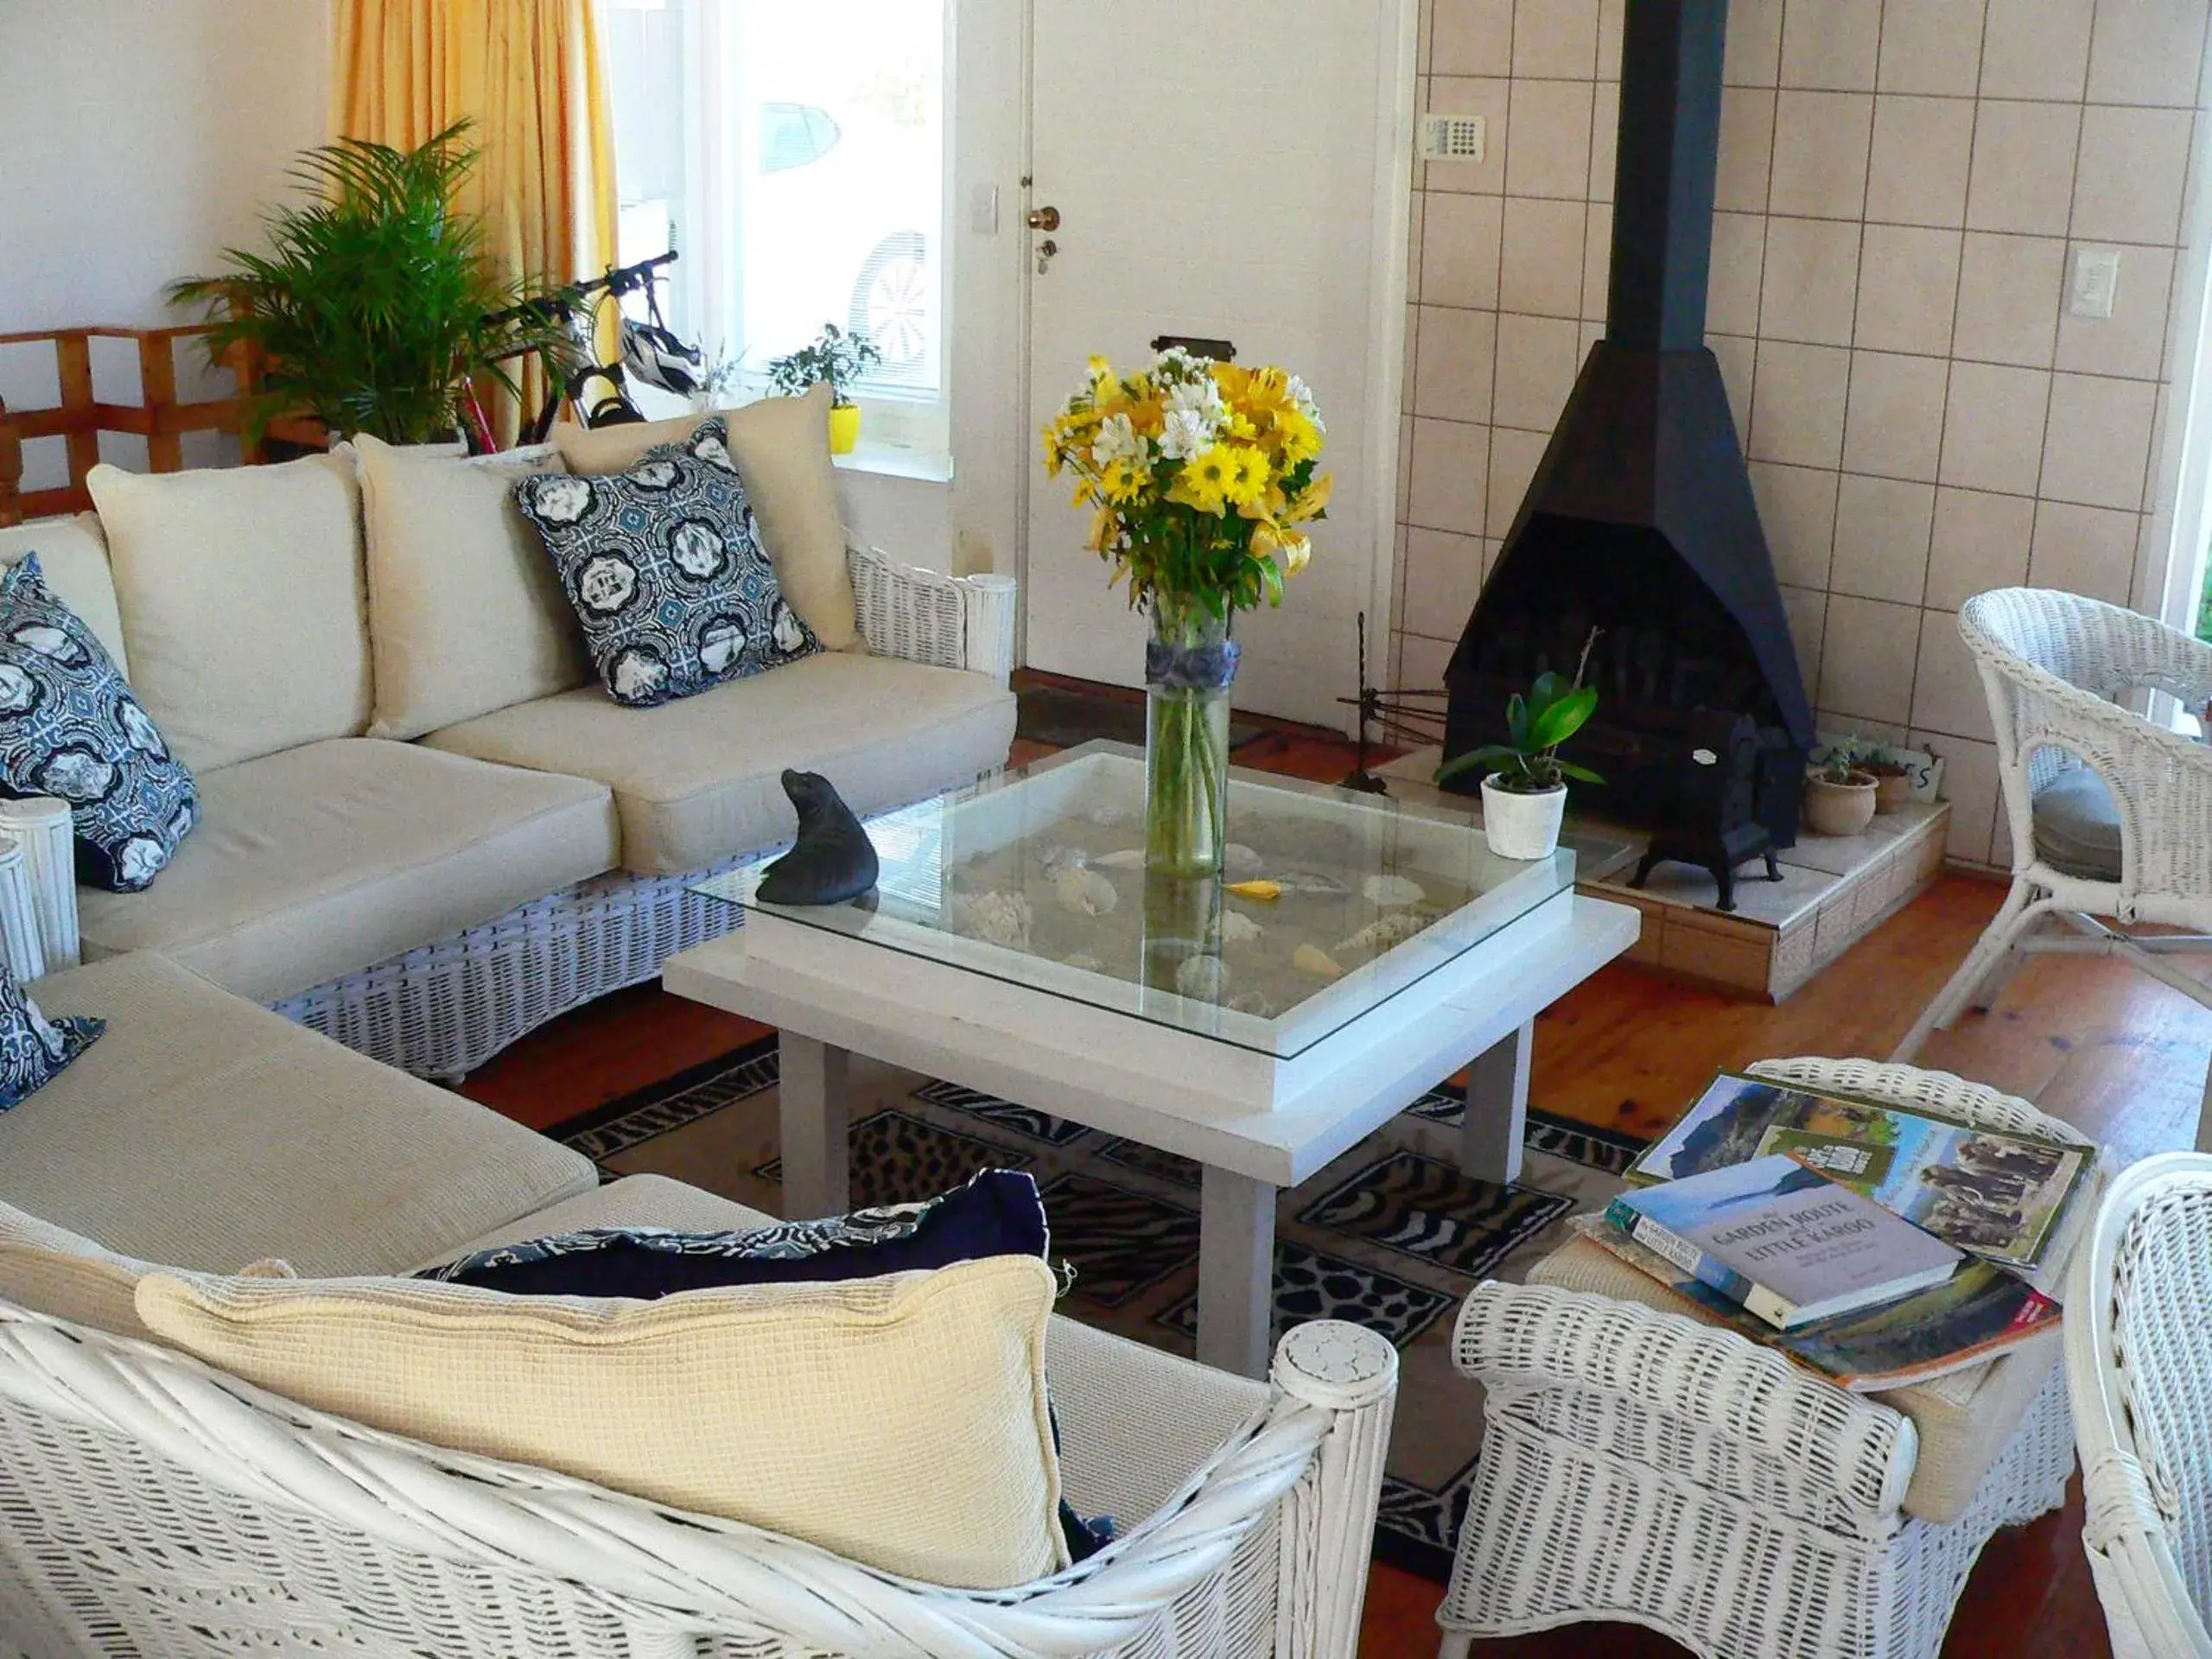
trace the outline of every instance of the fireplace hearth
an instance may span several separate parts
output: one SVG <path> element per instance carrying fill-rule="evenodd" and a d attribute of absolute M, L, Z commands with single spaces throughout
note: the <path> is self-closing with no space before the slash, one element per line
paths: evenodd
<path fill-rule="evenodd" d="M 1600 630 L 1589 674 L 1601 693 L 1599 712 L 1566 753 L 1606 779 L 1603 786 L 1574 785 L 1577 808 L 1664 831 L 1669 843 L 1716 849 L 1712 858 L 1740 860 L 1793 844 L 1813 715 L 1717 361 L 1704 341 L 1726 15 L 1726 0 L 1627 0 L 1608 333 L 1592 350 L 1449 665 L 1446 757 L 1499 739 L 1507 697 L 1547 669 L 1570 673 L 1590 629 Z M 1716 733 L 1726 734 L 1741 786 L 1715 787 L 1709 778 Z M 1471 793 L 1480 779 L 1465 773 L 1456 785 Z M 1732 740 L 1745 720 L 1749 749 Z"/>

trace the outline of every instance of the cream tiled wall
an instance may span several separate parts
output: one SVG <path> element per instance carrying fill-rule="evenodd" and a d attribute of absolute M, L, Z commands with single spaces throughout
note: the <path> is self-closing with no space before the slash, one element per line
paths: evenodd
<path fill-rule="evenodd" d="M 1955 623 L 1958 605 L 1982 588 L 2030 581 L 2126 602 L 2150 546 L 2175 283 L 2201 122 L 2209 0 L 1733 0 L 1729 30 L 1708 337 L 1726 377 L 1808 684 L 1825 726 L 1923 744 L 1949 759 L 1955 859 L 2005 863 L 1987 715 Z M 1488 118 L 1484 160 L 1415 165 L 1399 553 L 1397 683 L 1434 686 L 1605 313 L 1623 0 L 1427 0 L 1421 51 L 1421 108 Z M 2062 287 L 2073 249 L 2087 245 L 2121 253 L 2116 307 L 2109 321 L 2063 315 Z"/>

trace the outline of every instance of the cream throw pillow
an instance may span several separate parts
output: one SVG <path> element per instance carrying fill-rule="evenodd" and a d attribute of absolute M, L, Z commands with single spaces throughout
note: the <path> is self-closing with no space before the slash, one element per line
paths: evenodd
<path fill-rule="evenodd" d="M 362 735 L 372 715 L 372 677 L 356 480 L 346 458 L 320 454 L 283 464 L 141 475 L 102 464 L 86 480 L 107 538 L 135 695 L 176 753 L 194 771 L 212 770 L 321 740 Z"/>
<path fill-rule="evenodd" d="M 723 1288 L 680 1294 L 656 1301 L 518 1296 L 442 1283 L 391 1279 L 273 1283 L 178 1274 L 148 1276 L 137 1287 L 138 1316 L 162 1338 L 213 1364 L 309 1406 L 435 1444 L 554 1469 L 691 1511 L 730 1517 L 805 1539 L 848 1558 L 934 1584 L 1000 1589 L 1046 1576 L 1068 1563 L 1056 1515 L 1060 1480 L 1046 1413 L 1044 1363 L 1055 1280 L 1042 1260 L 1001 1255 L 938 1270 L 836 1283 Z"/>
<path fill-rule="evenodd" d="M 727 422 L 728 446 L 754 512 L 764 547 L 785 596 L 828 651 L 862 650 L 826 428 L 831 392 L 819 384 L 802 397 L 769 397 L 740 408 L 711 411 Z M 593 429 L 563 423 L 551 434 L 571 472 L 598 476 L 623 472 L 650 447 L 686 439 L 707 415 Z"/>
<path fill-rule="evenodd" d="M 26 1309 L 137 1339 L 155 1339 L 137 1316 L 134 1298 L 138 1281 L 146 1274 L 167 1271 L 157 1265 L 109 1251 L 88 1238 L 0 1202 L 0 1300 Z M 242 1274 L 261 1278 L 292 1278 L 289 1265 L 272 1259 L 242 1268 Z"/>
<path fill-rule="evenodd" d="M 513 505 L 513 486 L 532 474 L 567 470 L 550 445 L 473 459 L 459 459 L 392 446 L 365 435 L 355 440 L 365 524 L 365 561 L 374 675 L 374 709 L 367 736 L 404 740 L 571 689 L 591 678 L 591 666 L 577 623 L 540 536 Z"/>
<path fill-rule="evenodd" d="M 87 512 L 75 516 L 35 520 L 0 532 L 0 566 L 14 566 L 30 552 L 37 552 L 46 585 L 93 633 L 127 681 L 130 675 L 116 594 L 98 515 Z"/>

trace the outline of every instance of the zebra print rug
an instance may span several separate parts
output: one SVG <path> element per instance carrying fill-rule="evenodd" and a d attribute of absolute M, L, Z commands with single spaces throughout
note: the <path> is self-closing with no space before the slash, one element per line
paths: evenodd
<path fill-rule="evenodd" d="M 1378 1557 L 1444 1581 L 1481 1434 L 1478 1391 L 1451 1370 L 1447 1341 L 1459 1300 L 1483 1277 L 1516 1278 L 1557 1243 L 1566 1217 L 1604 1205 L 1643 1141 L 1531 1110 L 1522 1180 L 1504 1189 L 1464 1176 L 1453 1162 L 1465 1100 L 1455 1086 L 1437 1090 L 1279 1200 L 1274 1297 L 1277 1325 L 1319 1317 L 1351 1319 L 1382 1332 L 1401 1350 L 1402 1379 L 1377 1538 Z M 1024 1106 L 855 1058 L 852 1164 L 855 1205 L 912 1201 L 959 1185 L 981 1166 L 1024 1168 L 1037 1177 L 1051 1222 L 1053 1253 L 1072 1264 L 1076 1278 L 1065 1312 L 1162 1348 L 1189 1354 L 1195 1333 L 1198 1166 Z M 614 1176 L 649 1172 L 668 1174 L 769 1212 L 781 1212 L 776 1107 L 777 1055 L 772 1037 L 655 1084 L 551 1132 Z"/>

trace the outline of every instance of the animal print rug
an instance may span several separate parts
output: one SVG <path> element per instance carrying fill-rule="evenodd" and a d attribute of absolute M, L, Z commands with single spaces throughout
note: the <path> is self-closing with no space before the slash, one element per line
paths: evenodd
<path fill-rule="evenodd" d="M 1377 1555 L 1438 1581 L 1445 1580 L 1480 1436 L 1478 1391 L 1452 1371 L 1447 1344 L 1460 1300 L 1484 1277 L 1516 1279 L 1559 1242 L 1567 1217 L 1603 1206 L 1643 1142 L 1531 1110 L 1522 1180 L 1504 1189 L 1464 1176 L 1453 1161 L 1463 1098 L 1451 1087 L 1433 1093 L 1279 1199 L 1274 1294 L 1276 1325 L 1321 1317 L 1353 1320 L 1384 1333 L 1402 1351 L 1402 1383 L 1378 1529 Z M 961 1184 L 982 1166 L 1022 1168 L 1035 1175 L 1048 1211 L 1053 1253 L 1077 1270 L 1064 1313 L 1171 1351 L 1192 1352 L 1195 1322 L 1199 1167 L 1193 1163 L 1065 1120 L 857 1058 L 851 1067 L 854 1204 L 916 1201 Z M 656 1084 L 551 1131 L 613 1175 L 660 1173 L 779 1214 L 776 1049 L 772 1037 Z"/>

